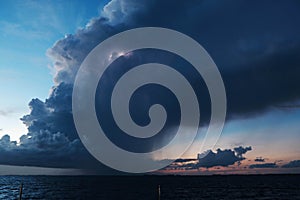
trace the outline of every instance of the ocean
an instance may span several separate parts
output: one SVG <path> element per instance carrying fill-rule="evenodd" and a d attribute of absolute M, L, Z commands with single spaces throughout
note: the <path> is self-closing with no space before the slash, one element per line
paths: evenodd
<path fill-rule="evenodd" d="M 142 200 L 153 199 L 167 200 L 204 199 L 263 199 L 281 199 L 291 199 L 293 200 L 300 199 L 300 175 L 235 175 L 221 176 L 217 175 L 211 176 L 154 176 L 149 175 L 145 176 L 0 176 L 0 199 L 9 200 L 18 199 L 20 183 L 23 182 L 23 192 L 22 199 L 81 199 L 101 199 L 105 200 L 118 199 Z M 158 189 L 160 185 L 160 198 Z"/>

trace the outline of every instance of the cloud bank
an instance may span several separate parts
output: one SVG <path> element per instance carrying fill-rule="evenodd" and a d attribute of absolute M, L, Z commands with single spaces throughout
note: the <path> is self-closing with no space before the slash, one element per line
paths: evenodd
<path fill-rule="evenodd" d="M 261 164 L 253 164 L 249 166 L 250 169 L 261 168 L 278 168 L 278 165 L 275 163 L 265 163 Z"/>

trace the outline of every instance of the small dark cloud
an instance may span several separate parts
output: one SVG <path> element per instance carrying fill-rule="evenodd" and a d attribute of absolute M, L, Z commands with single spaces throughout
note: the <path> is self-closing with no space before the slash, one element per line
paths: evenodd
<path fill-rule="evenodd" d="M 291 161 L 287 164 L 283 165 L 282 168 L 299 168 L 300 166 L 300 160 L 295 160 Z"/>
<path fill-rule="evenodd" d="M 250 169 L 259 168 L 278 168 L 278 165 L 275 163 L 265 163 L 261 164 L 253 164 L 249 166 Z"/>
<path fill-rule="evenodd" d="M 258 162 L 265 162 L 266 159 L 261 157 L 255 157 L 257 158 L 253 161 Z"/>
<path fill-rule="evenodd" d="M 239 158 L 243 158 L 242 155 L 246 153 L 248 151 L 252 150 L 252 147 L 251 146 L 247 147 L 244 147 L 241 146 L 234 148 L 234 150 L 236 154 Z"/>

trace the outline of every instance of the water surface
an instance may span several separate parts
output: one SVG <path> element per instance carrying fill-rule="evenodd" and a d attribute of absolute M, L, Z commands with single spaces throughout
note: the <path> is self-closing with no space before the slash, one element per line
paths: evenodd
<path fill-rule="evenodd" d="M 158 199 L 158 184 L 161 188 L 161 200 L 194 199 L 300 199 L 300 175 L 250 175 L 246 176 L 0 176 L 0 199 L 10 200 L 18 198 L 19 188 L 21 182 L 23 182 L 23 199 L 108 199 L 137 199 L 141 200 L 146 199 Z"/>

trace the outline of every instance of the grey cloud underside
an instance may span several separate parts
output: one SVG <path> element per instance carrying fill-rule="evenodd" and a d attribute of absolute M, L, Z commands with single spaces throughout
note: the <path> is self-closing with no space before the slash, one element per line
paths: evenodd
<path fill-rule="evenodd" d="M 132 1 L 114 0 L 106 8 L 104 16 L 91 20 L 88 26 L 58 41 L 46 52 L 53 61 L 56 72 L 54 79 L 56 83 L 49 97 L 45 102 L 35 99 L 30 102 L 31 113 L 21 119 L 28 127 L 28 133 L 20 138 L 20 145 L 17 145 L 6 136 L 1 139 L 0 146 L 0 164 L 90 168 L 105 168 L 94 159 L 85 149 L 78 138 L 73 122 L 71 106 L 71 98 L 74 79 L 81 63 L 88 53 L 99 43 L 112 35 L 130 28 L 146 26 L 158 26 L 178 30 L 192 37 L 205 47 L 216 63 L 222 75 L 226 89 L 228 100 L 228 113 L 229 119 L 251 116 L 271 109 L 275 106 L 298 101 L 300 96 L 300 84 L 299 80 L 300 70 L 300 12 L 300 3 L 296 1 L 273 2 L 265 1 L 256 2 L 236 1 L 221 2 L 212 0 L 202 1 L 181 1 L 174 3 L 174 1 Z M 232 150 L 218 150 L 217 153 L 211 152 L 199 162 L 198 167 L 227 166 L 243 160 L 242 155 L 250 149 L 239 148 Z M 209 111 L 201 114 L 202 119 L 209 119 Z M 196 88 L 198 83 L 196 79 L 191 81 Z M 210 99 L 205 94 L 203 98 Z"/>

